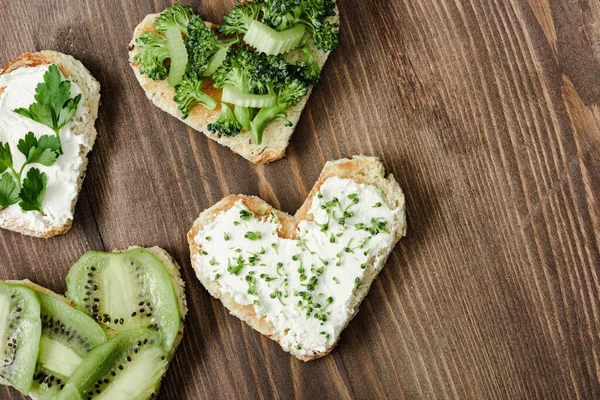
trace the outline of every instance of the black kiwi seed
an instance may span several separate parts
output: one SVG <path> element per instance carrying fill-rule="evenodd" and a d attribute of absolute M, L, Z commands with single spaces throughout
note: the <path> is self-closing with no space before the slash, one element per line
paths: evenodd
<path fill-rule="evenodd" d="M 128 362 L 131 362 L 132 360 L 130 356 L 126 356 L 128 357 L 126 358 Z"/>
<path fill-rule="evenodd" d="M 117 367 L 121 370 L 123 370 L 123 366 L 121 365 L 120 365 Z"/>
<path fill-rule="evenodd" d="M 144 305 L 144 302 L 142 301 L 137 305 L 142 306 Z"/>
<path fill-rule="evenodd" d="M 134 317 L 135 317 L 137 313 L 135 312 L 136 311 L 132 312 L 131 316 Z"/>
<path fill-rule="evenodd" d="M 111 371 L 111 375 L 114 376 L 116 376 L 116 372 L 115 371 Z"/>

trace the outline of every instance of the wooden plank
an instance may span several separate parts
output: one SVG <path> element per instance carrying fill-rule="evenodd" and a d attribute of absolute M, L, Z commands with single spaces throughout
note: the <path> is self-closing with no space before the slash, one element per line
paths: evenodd
<path fill-rule="evenodd" d="M 287 158 L 270 165 L 256 167 L 154 108 L 144 95 L 128 66 L 126 45 L 136 24 L 148 13 L 163 10 L 168 1 L 35 1 L 23 5 L 8 1 L 0 4 L 0 32 L 4 38 L 0 61 L 3 65 L 23 52 L 49 48 L 69 53 L 80 59 L 102 83 L 102 105 L 98 122 L 99 137 L 71 233 L 46 242 L 6 232 L 0 233 L 0 279 L 29 278 L 59 291 L 69 265 L 86 250 L 123 248 L 132 245 L 159 245 L 169 250 L 182 265 L 190 308 L 185 337 L 164 382 L 161 399 L 226 398 L 600 398 L 600 78 L 600 4 L 592 0 L 504 0 L 340 1 L 343 35 L 340 48 L 333 53 L 292 139 Z M 185 235 L 196 215 L 228 193 L 256 194 L 289 213 L 299 207 L 327 160 L 361 153 L 379 156 L 406 190 L 410 235 L 397 246 L 354 321 L 342 335 L 338 349 L 324 359 L 306 364 L 298 361 L 230 315 L 199 285 L 189 264 Z M 197 11 L 216 22 L 235 2 L 209 0 L 192 2 Z M 13 389 L 1 389 L 1 398 L 21 398 Z"/>

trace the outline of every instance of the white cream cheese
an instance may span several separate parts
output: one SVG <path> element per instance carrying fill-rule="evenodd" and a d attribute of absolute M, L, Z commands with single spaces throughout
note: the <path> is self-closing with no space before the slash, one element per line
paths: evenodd
<path fill-rule="evenodd" d="M 73 119 L 60 130 L 60 138 L 64 154 L 60 155 L 54 165 L 47 167 L 39 164 L 35 164 L 26 167 L 22 177 L 26 176 L 28 168 L 34 167 L 47 174 L 47 187 L 42 206 L 46 216 L 34 211 L 23 212 L 18 204 L 10 206 L 0 212 L 0 224 L 8 224 L 14 221 L 30 229 L 44 232 L 51 230 L 53 226 L 60 226 L 73 218 L 71 207 L 73 201 L 77 195 L 79 170 L 84 160 L 79 155 L 81 145 L 86 145 L 82 136 L 75 134 L 73 128 L 84 115 L 88 115 L 88 109 L 82 106 L 83 98 Z M 9 143 L 15 168 L 19 170 L 25 160 L 25 156 L 18 151 L 17 144 L 30 130 L 38 138 L 43 135 L 55 135 L 54 131 L 48 127 L 16 113 L 12 110 L 20 107 L 27 108 L 35 101 L 34 97 L 36 86 L 43 81 L 43 75 L 49 69 L 48 65 L 32 67 L 21 67 L 7 74 L 0 75 L 0 142 Z M 71 81 L 71 98 L 82 93 L 80 88 Z"/>
<path fill-rule="evenodd" d="M 280 345 L 294 354 L 302 356 L 324 351 L 335 342 L 349 317 L 355 313 L 351 304 L 354 292 L 364 276 L 365 268 L 372 261 L 375 269 L 379 269 L 395 239 L 393 233 L 396 216 L 402 209 L 389 210 L 376 186 L 357 183 L 353 180 L 331 177 L 322 184 L 319 194 L 313 198 L 310 213 L 314 217 L 313 221 L 302 220 L 296 229 L 299 240 L 280 238 L 277 233 L 281 224 L 276 216 L 255 216 L 239 201 L 230 209 L 220 214 L 195 237 L 195 241 L 204 250 L 194 260 L 198 273 L 218 281 L 223 291 L 232 295 L 237 303 L 244 305 L 254 304 L 255 312 L 270 321 L 282 335 Z"/>

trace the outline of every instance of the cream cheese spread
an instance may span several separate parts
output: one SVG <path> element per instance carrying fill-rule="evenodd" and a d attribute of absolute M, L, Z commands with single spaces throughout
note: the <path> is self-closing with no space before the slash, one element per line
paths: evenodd
<path fill-rule="evenodd" d="M 196 236 L 195 240 L 202 250 L 194 260 L 197 272 L 219 283 L 222 291 L 228 293 L 241 305 L 253 305 L 257 315 L 271 322 L 281 334 L 280 345 L 295 355 L 305 356 L 324 351 L 334 344 L 350 317 L 355 313 L 352 300 L 368 265 L 376 270 L 381 267 L 395 241 L 394 229 L 400 209 L 389 209 L 378 188 L 372 185 L 360 184 L 351 179 L 331 177 L 323 183 L 317 195 L 313 197 L 309 213 L 313 216 L 312 221 L 304 220 L 297 225 L 297 240 L 278 237 L 281 224 L 275 213 L 265 216 L 254 215 L 239 201 L 227 211 L 221 213 Z"/>
<path fill-rule="evenodd" d="M 87 146 L 82 135 L 77 135 L 72 128 L 85 116 L 89 114 L 89 110 L 82 106 L 83 98 L 78 107 L 76 114 L 72 120 L 59 131 L 63 152 L 58 158 L 55 164 L 48 167 L 38 164 L 27 166 L 22 176 L 25 176 L 29 168 L 34 167 L 47 174 L 47 186 L 42 205 L 45 215 L 35 211 L 23 212 L 18 204 L 10 206 L 0 212 L 0 224 L 9 224 L 15 221 L 30 229 L 44 232 L 50 230 L 53 226 L 60 226 L 73 218 L 72 211 L 72 203 L 78 192 L 79 169 L 84 161 L 79 155 L 81 145 Z M 16 113 L 12 110 L 20 107 L 27 108 L 35 101 L 34 97 L 36 86 L 43 81 L 43 75 L 48 70 L 49 64 L 35 67 L 22 67 L 6 74 L 0 75 L 0 142 L 6 143 L 10 145 L 14 165 L 17 170 L 24 164 L 26 158 L 17 150 L 17 143 L 29 132 L 33 132 L 37 138 L 43 135 L 55 135 L 54 131 L 48 127 Z M 71 81 L 71 98 L 82 93 L 81 89 Z"/>

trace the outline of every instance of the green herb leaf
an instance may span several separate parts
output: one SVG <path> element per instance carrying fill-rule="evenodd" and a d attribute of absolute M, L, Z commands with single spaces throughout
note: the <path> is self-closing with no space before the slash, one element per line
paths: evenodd
<path fill-rule="evenodd" d="M 240 218 L 247 221 L 251 219 L 253 217 L 253 213 L 247 210 L 241 210 L 240 213 Z"/>
<path fill-rule="evenodd" d="M 26 164 L 38 163 L 47 166 L 53 165 L 59 155 L 58 151 L 60 148 L 60 142 L 57 137 L 44 135 L 38 140 L 35 136 L 33 132 L 29 132 L 23 139 L 19 140 L 17 147 L 22 154 L 26 157 Z"/>
<path fill-rule="evenodd" d="M 52 64 L 43 76 L 44 81 L 38 84 L 36 88 L 36 93 L 34 97 L 36 101 L 27 108 L 18 108 L 13 111 L 25 117 L 47 126 L 54 130 L 59 139 L 59 130 L 69 122 L 75 114 L 79 103 L 81 99 L 81 93 L 74 98 L 70 98 L 71 87 L 71 83 L 68 79 L 63 81 L 58 68 L 55 64 Z"/>
<path fill-rule="evenodd" d="M 0 179 L 0 210 L 11 205 L 16 204 L 19 200 L 19 190 L 12 177 L 9 173 L 5 173 Z"/>
<path fill-rule="evenodd" d="M 247 239 L 252 240 L 258 240 L 262 238 L 262 236 L 260 232 L 257 232 L 247 231 L 244 237 Z"/>
<path fill-rule="evenodd" d="M 31 150 L 37 146 L 38 141 L 33 132 L 28 132 L 26 136 L 22 139 L 20 139 L 17 145 L 18 150 L 27 158 L 28 158 Z"/>
<path fill-rule="evenodd" d="M 23 211 L 38 211 L 42 214 L 44 214 L 42 208 L 42 202 L 46 189 L 47 178 L 45 173 L 40 172 L 40 170 L 36 168 L 32 168 L 28 171 L 27 176 L 24 180 L 19 196 L 21 200 L 19 204 Z"/>
<path fill-rule="evenodd" d="M 6 169 L 11 168 L 13 167 L 12 156 L 10 148 L 8 143 L 4 143 L 6 144 L 0 142 L 0 173 L 3 173 Z"/>

